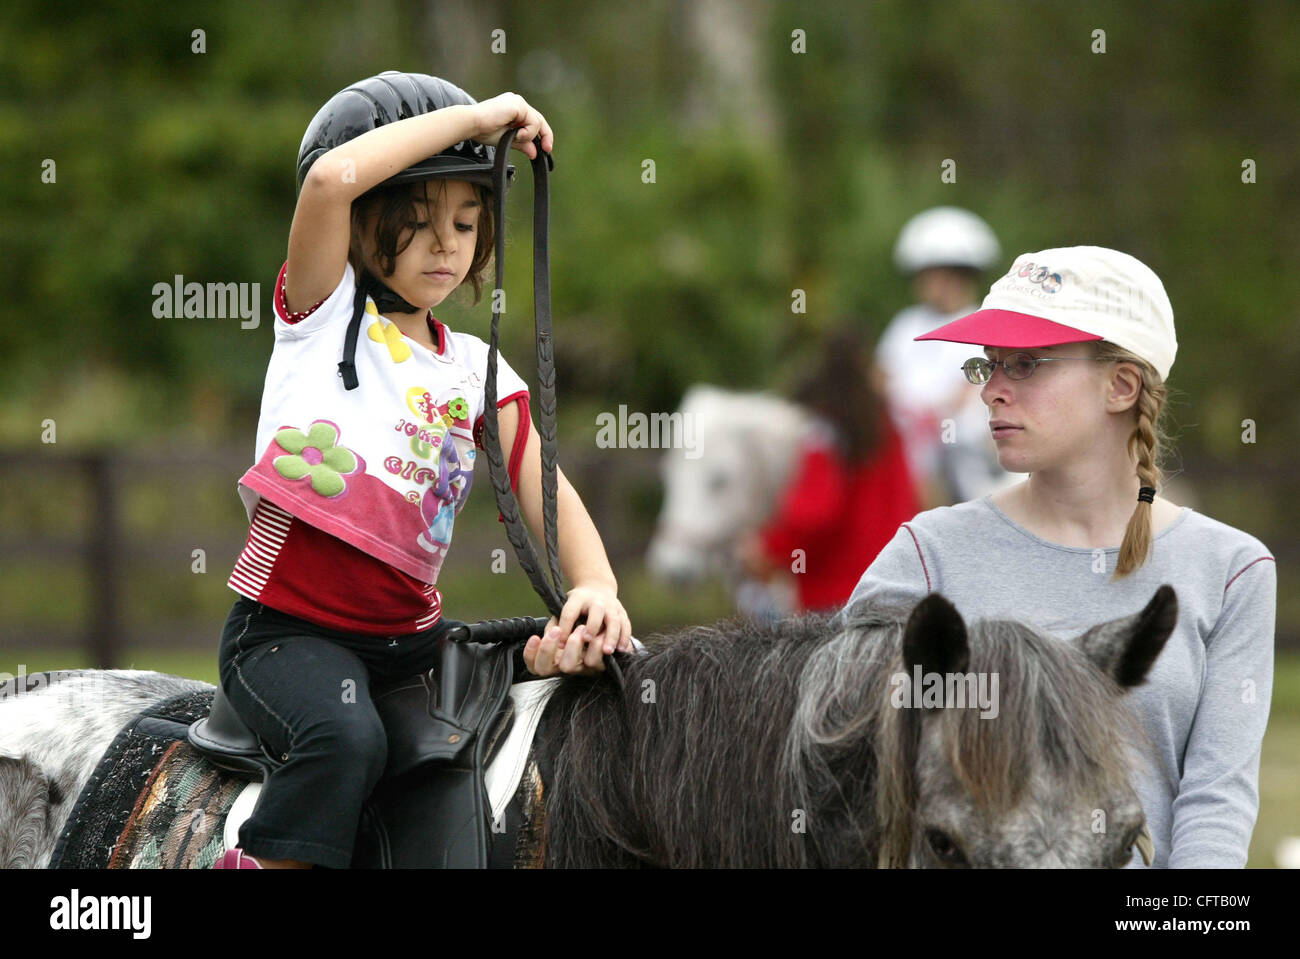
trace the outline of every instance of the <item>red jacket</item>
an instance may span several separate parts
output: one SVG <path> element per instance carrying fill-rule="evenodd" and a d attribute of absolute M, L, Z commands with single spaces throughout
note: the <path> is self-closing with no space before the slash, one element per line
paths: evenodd
<path fill-rule="evenodd" d="M 819 440 L 804 443 L 799 464 L 759 537 L 766 555 L 779 568 L 793 570 L 801 607 L 806 611 L 842 608 L 864 572 L 901 526 L 921 509 L 897 431 L 885 420 L 876 452 L 864 462 L 849 465 L 835 447 Z M 803 550 L 802 558 L 793 551 Z"/>

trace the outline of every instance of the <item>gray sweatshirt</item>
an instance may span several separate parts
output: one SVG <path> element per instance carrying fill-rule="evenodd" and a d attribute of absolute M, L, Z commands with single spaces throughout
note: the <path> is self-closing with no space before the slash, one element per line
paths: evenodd
<path fill-rule="evenodd" d="M 913 604 L 931 590 L 950 599 L 967 620 L 1001 618 L 1021 621 L 1067 639 L 1099 623 L 1143 609 L 1161 583 L 1176 589 L 1179 610 L 1176 626 L 1144 684 L 1131 689 L 1124 698 L 1139 716 L 1156 752 L 1149 768 L 1136 773 L 1133 784 L 1142 803 L 1155 846 L 1154 867 L 1244 867 L 1258 809 L 1258 770 L 1272 692 L 1276 601 L 1276 565 L 1268 549 L 1257 538 L 1184 507 L 1178 519 L 1155 536 L 1148 562 L 1127 577 L 1111 582 L 1118 549 L 1071 548 L 1047 542 L 1016 524 L 987 498 L 923 512 L 904 524 L 865 572 L 847 605 L 862 601 Z M 1144 866 L 1136 850 L 1129 868 Z M 1094 571 L 1104 556 L 1104 572 Z"/>

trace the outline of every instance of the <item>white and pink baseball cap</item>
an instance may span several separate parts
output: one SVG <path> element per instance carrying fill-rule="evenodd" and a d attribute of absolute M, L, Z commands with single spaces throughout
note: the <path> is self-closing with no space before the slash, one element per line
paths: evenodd
<path fill-rule="evenodd" d="M 1042 250 L 1018 256 L 1010 270 L 993 284 L 979 310 L 915 338 L 919 340 L 941 340 L 1008 349 L 1044 347 L 1076 342 L 1107 340 L 1148 361 L 1164 381 L 1168 377 L 1177 349 L 1172 307 L 1161 282 L 1153 271 L 1131 255 L 1094 245 Z"/>

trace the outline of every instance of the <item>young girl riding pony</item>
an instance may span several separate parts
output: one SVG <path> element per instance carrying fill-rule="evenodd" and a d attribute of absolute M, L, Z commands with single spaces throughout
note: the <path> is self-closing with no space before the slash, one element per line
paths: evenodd
<path fill-rule="evenodd" d="M 389 71 L 350 86 L 326 102 L 308 127 L 298 158 L 299 197 L 275 294 L 275 343 L 268 367 L 253 464 L 238 484 L 252 527 L 228 584 L 239 594 L 223 630 L 219 656 L 221 689 L 248 726 L 285 761 L 264 782 L 256 808 L 215 868 L 349 867 L 362 806 L 385 770 L 386 732 L 370 698 L 370 685 L 416 674 L 431 666 L 437 641 L 451 623 L 442 619 L 437 577 L 450 545 L 453 523 L 470 489 L 483 428 L 488 346 L 476 336 L 448 329 L 430 311 L 466 282 L 478 301 L 494 241 L 491 146 L 516 127 L 513 146 L 531 159 L 553 148 L 554 136 L 543 115 L 514 93 L 478 103 L 457 87 L 435 77 Z M 598 533 L 572 486 L 558 473 L 558 548 L 564 576 L 573 584 L 559 617 L 524 647 L 524 663 L 538 675 L 599 672 L 605 654 L 632 648 L 631 626 Z M 540 445 L 528 411 L 528 387 L 498 356 L 499 433 L 523 515 L 535 533 L 542 529 Z M 355 315 L 360 331 L 345 336 Z"/>

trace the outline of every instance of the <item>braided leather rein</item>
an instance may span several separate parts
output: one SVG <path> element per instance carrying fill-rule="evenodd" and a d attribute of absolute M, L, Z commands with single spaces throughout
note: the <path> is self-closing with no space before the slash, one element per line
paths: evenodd
<path fill-rule="evenodd" d="M 541 473 L 544 546 L 550 578 L 543 572 L 529 534 L 521 519 L 518 502 L 511 485 L 500 442 L 497 402 L 497 365 L 500 315 L 504 312 L 506 162 L 517 128 L 506 130 L 496 148 L 493 170 L 495 223 L 495 277 L 485 390 L 485 445 L 492 485 L 509 540 L 529 581 L 552 615 L 558 620 L 563 607 L 565 594 L 558 556 L 557 408 L 555 394 L 555 370 L 552 335 L 549 265 L 549 171 L 554 167 L 552 155 L 542 149 L 540 136 L 534 138 L 537 156 L 531 160 L 534 182 L 533 284 L 538 381 L 538 429 L 541 445 Z M 621 668 L 611 655 L 603 658 L 621 688 L 624 684 Z"/>

